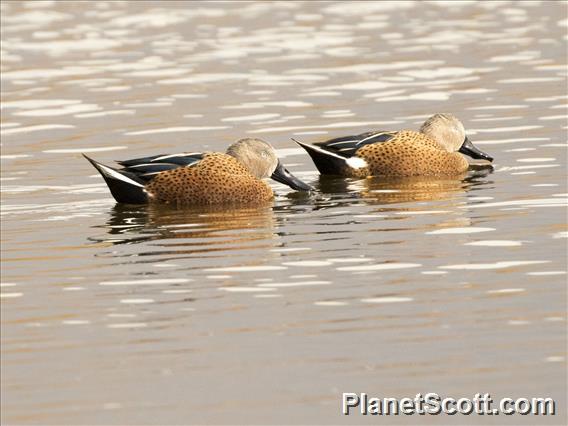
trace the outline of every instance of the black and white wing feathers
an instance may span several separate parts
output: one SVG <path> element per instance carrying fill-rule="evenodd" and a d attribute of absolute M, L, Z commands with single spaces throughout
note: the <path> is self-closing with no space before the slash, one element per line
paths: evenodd
<path fill-rule="evenodd" d="M 366 145 L 371 144 L 385 142 L 389 140 L 395 136 L 397 132 L 387 131 L 372 131 L 357 135 L 341 137 L 313 144 L 344 157 L 352 157 L 358 149 Z"/>
<path fill-rule="evenodd" d="M 149 181 L 158 173 L 175 169 L 181 167 L 189 167 L 198 164 L 203 158 L 203 153 L 194 153 L 169 154 L 138 158 L 129 160 L 119 161 L 117 162 L 123 167 L 121 170 L 132 173 L 144 181 Z"/>
<path fill-rule="evenodd" d="M 184 154 L 159 155 L 128 160 L 117 162 L 123 167 L 120 169 L 107 166 L 92 159 L 83 154 L 88 161 L 97 169 L 104 179 L 112 194 L 117 202 L 131 204 L 143 204 L 148 202 L 148 194 L 144 186 L 155 177 L 158 173 L 182 167 L 190 167 L 199 163 L 203 158 L 203 153 L 182 153 Z"/>

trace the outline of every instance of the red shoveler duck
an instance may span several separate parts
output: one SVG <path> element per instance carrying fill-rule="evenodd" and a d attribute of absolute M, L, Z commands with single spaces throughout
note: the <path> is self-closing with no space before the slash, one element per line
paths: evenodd
<path fill-rule="evenodd" d="M 426 120 L 418 132 L 409 130 L 395 131 L 373 131 L 354 136 L 340 137 L 311 145 L 294 140 L 308 152 L 321 174 L 363 178 L 369 176 L 443 176 L 458 175 L 468 170 L 469 163 L 462 153 L 474 159 L 481 159 L 492 162 L 493 158 L 473 145 L 466 135 L 463 123 L 452 114 L 435 114 Z"/>
<path fill-rule="evenodd" d="M 123 168 L 113 168 L 100 163 L 84 155 L 101 174 L 115 199 L 118 203 L 141 204 L 152 202 L 181 205 L 243 204 L 260 203 L 271 200 L 274 196 L 271 187 L 262 180 L 269 177 L 300 191 L 309 191 L 313 188 L 292 175 L 278 159 L 276 153 L 271 145 L 259 139 L 248 138 L 239 140 L 230 146 L 225 153 L 212 152 L 202 153 L 186 153 L 166 155 L 158 155 L 117 162 Z"/>

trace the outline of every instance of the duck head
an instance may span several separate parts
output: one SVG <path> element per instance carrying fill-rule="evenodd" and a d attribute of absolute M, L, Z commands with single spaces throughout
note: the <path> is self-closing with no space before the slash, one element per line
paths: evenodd
<path fill-rule="evenodd" d="M 226 153 L 234 157 L 249 170 L 250 173 L 259 179 L 271 178 L 290 187 L 295 190 L 306 191 L 314 190 L 311 186 L 303 182 L 291 174 L 283 165 L 278 158 L 275 151 L 271 145 L 262 140 L 254 138 L 247 138 L 239 140 L 228 147 Z"/>
<path fill-rule="evenodd" d="M 468 156 L 474 159 L 482 159 L 492 162 L 494 158 L 482 151 L 473 144 L 466 135 L 464 127 L 460 120 L 452 114 L 445 113 L 443 114 L 436 114 L 427 119 L 421 127 L 420 131 L 438 142 L 449 152 L 459 152 Z"/>

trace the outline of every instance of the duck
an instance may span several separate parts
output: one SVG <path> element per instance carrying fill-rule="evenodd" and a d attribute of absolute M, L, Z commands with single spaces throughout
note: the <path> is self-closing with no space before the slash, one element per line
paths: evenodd
<path fill-rule="evenodd" d="M 346 177 L 363 178 L 371 176 L 390 176 L 395 177 L 418 176 L 445 176 L 460 175 L 469 169 L 469 163 L 462 153 L 474 159 L 480 159 L 492 162 L 494 158 L 477 148 L 467 137 L 464 126 L 457 117 L 449 113 L 439 113 L 431 116 L 422 125 L 419 131 L 406 130 L 396 131 L 372 131 L 352 136 L 341 137 L 313 144 L 308 144 L 292 139 L 307 151 L 321 175 L 337 175 Z"/>
<path fill-rule="evenodd" d="M 274 195 L 270 185 L 263 180 L 269 177 L 298 191 L 310 191 L 314 189 L 290 173 L 279 160 L 273 147 L 263 140 L 254 138 L 243 138 L 230 145 L 225 152 L 188 152 L 176 154 L 164 154 L 119 161 L 120 168 L 110 167 L 83 155 L 103 177 L 113 197 L 118 203 L 131 204 L 140 204 L 155 203 L 177 205 L 199 205 L 263 203 L 272 199 Z"/>

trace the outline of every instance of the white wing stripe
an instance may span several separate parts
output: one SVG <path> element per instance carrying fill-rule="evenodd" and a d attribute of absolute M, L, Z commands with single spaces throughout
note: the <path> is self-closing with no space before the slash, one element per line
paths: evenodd
<path fill-rule="evenodd" d="M 118 180 L 120 180 L 129 184 L 140 187 L 145 187 L 139 183 L 108 167 L 102 164 L 98 163 L 98 165 L 106 175 Z"/>
<path fill-rule="evenodd" d="M 375 133 L 363 139 L 358 142 L 357 141 L 357 146 L 358 145 L 370 139 L 374 138 L 382 133 Z"/>
<path fill-rule="evenodd" d="M 152 162 L 158 161 L 170 158 L 179 157 L 188 157 L 196 155 L 201 155 L 201 153 L 195 152 L 193 153 L 182 153 L 166 155 L 153 159 Z"/>
<path fill-rule="evenodd" d="M 131 169 L 132 168 L 136 168 L 149 166 L 164 165 L 172 166 L 172 164 L 170 163 L 157 163 L 151 162 L 153 163 L 135 164 L 137 165 L 128 166 L 127 168 Z"/>
<path fill-rule="evenodd" d="M 383 135 L 390 134 L 392 137 L 392 133 L 390 132 L 377 132 L 359 141 L 357 144 L 358 145 L 370 139 Z"/>
<path fill-rule="evenodd" d="M 350 143 L 357 142 L 357 140 L 346 140 L 344 141 L 340 141 L 324 144 L 327 146 L 334 146 L 336 145 Z"/>
<path fill-rule="evenodd" d="M 366 166 L 367 164 L 365 160 L 359 157 L 355 157 L 347 158 L 344 157 L 321 148 L 315 145 L 310 145 L 299 142 L 296 139 L 292 138 L 292 140 L 301 145 L 309 146 L 311 148 L 326 155 L 340 159 L 345 162 L 348 167 L 358 169 L 356 168 L 361 168 Z"/>

